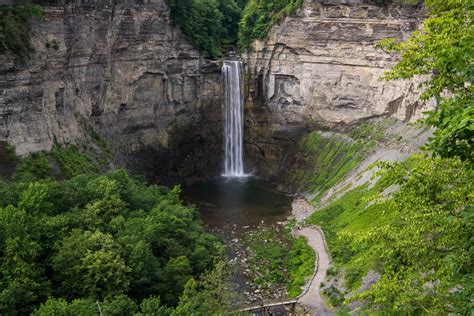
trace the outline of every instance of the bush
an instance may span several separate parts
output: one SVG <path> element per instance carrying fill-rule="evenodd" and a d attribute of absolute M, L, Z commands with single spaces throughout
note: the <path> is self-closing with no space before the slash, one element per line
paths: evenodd
<path fill-rule="evenodd" d="M 179 26 L 185 35 L 206 57 L 213 58 L 220 56 L 221 52 L 221 47 L 226 44 L 232 44 L 236 42 L 238 25 L 240 17 L 241 9 L 237 3 L 233 0 L 165 0 L 171 11 L 171 16 L 175 24 Z"/>
<path fill-rule="evenodd" d="M 4 53 L 9 52 L 13 53 L 16 57 L 17 62 L 25 63 L 33 49 L 30 43 L 31 24 L 30 23 L 32 17 L 37 16 L 37 17 L 41 16 L 41 7 L 37 5 L 20 5 L 16 6 L 8 5 L 2 5 L 0 8 L 0 53 Z"/>
<path fill-rule="evenodd" d="M 253 40 L 265 38 L 273 25 L 280 22 L 284 17 L 290 15 L 303 5 L 303 0 L 279 0 L 275 1 L 265 0 L 249 0 L 242 13 L 242 16 L 239 27 L 238 42 L 240 49 L 250 49 L 251 43 Z"/>

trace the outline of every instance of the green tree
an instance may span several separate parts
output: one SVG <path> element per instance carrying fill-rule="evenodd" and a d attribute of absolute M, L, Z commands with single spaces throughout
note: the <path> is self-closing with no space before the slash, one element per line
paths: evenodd
<path fill-rule="evenodd" d="M 474 71 L 474 29 L 473 25 L 474 17 L 474 2 L 469 0 L 428 0 L 424 1 L 428 11 L 428 15 L 421 30 L 414 32 L 408 41 L 398 44 L 393 39 L 383 40 L 380 46 L 386 49 L 397 51 L 401 54 L 401 61 L 386 74 L 385 79 L 408 79 L 418 75 L 427 75 L 428 79 L 423 84 L 425 91 L 422 96 L 422 100 L 435 99 L 437 104 L 436 111 L 429 112 L 425 122 L 429 125 L 436 128 L 433 136 L 427 146 L 433 153 L 443 157 L 451 157 L 456 156 L 473 163 L 474 125 L 473 77 Z"/>
<path fill-rule="evenodd" d="M 220 55 L 221 37 L 224 33 L 223 23 L 223 15 L 219 10 L 217 0 L 166 0 L 167 3 L 171 10 L 171 16 L 176 24 L 180 27 L 184 34 L 200 51 L 204 53 L 206 57 L 215 58 Z"/>
<path fill-rule="evenodd" d="M 53 258 L 53 265 L 57 278 L 61 285 L 62 293 L 57 293 L 69 297 L 73 297 L 84 296 L 96 298 L 102 298 L 108 295 L 120 294 L 127 291 L 129 283 L 127 275 L 131 271 L 122 257 L 121 259 L 119 247 L 113 239 L 113 236 L 97 231 L 93 233 L 88 231 L 74 230 L 72 234 L 63 240 L 58 251 Z"/>
<path fill-rule="evenodd" d="M 117 184 L 115 181 L 105 178 L 101 178 L 96 188 L 97 192 L 99 192 L 101 199 L 87 205 L 84 212 L 85 217 L 85 221 L 90 229 L 95 229 L 110 230 L 111 226 L 109 225 L 113 219 L 124 214 L 126 209 L 126 205 L 121 199 L 118 191 Z"/>
<path fill-rule="evenodd" d="M 285 17 L 293 13 L 302 6 L 304 0 L 279 0 L 275 1 L 267 0 L 249 0 L 246 5 L 243 11 L 239 26 L 238 43 L 240 49 L 249 49 L 253 40 L 262 39 L 266 37 L 272 26 L 280 22 Z"/>
<path fill-rule="evenodd" d="M 121 316 L 134 315 L 137 311 L 137 306 L 135 302 L 129 297 L 123 294 L 119 294 L 121 295 L 111 296 L 107 297 L 101 304 L 102 311 L 104 315 L 117 316 Z"/>
<path fill-rule="evenodd" d="M 139 315 L 148 316 L 166 316 L 170 315 L 171 311 L 166 307 L 162 305 L 159 297 L 155 297 L 153 296 L 143 300 L 140 306 L 141 313 L 138 313 L 137 316 Z"/>
<path fill-rule="evenodd" d="M 40 300 L 48 295 L 50 291 L 49 284 L 43 279 L 44 268 L 40 261 L 41 247 L 38 241 L 37 231 L 35 230 L 33 218 L 27 214 L 25 210 L 10 205 L 5 208 L 0 209 L 0 225 L 3 236 L 2 248 L 0 251 L 1 256 L 0 277 L 0 310 L 7 314 L 23 313 L 27 313 L 32 310 L 32 306 Z"/>
<path fill-rule="evenodd" d="M 175 258 L 170 259 L 164 268 L 163 274 L 164 278 L 163 283 L 166 287 L 166 294 L 163 298 L 167 301 L 173 303 L 178 301 L 178 298 L 172 293 L 182 293 L 186 284 L 188 280 L 192 278 L 192 269 L 188 258 L 184 256 L 180 256 Z"/>
<path fill-rule="evenodd" d="M 99 297 L 99 298 L 128 291 L 129 281 L 126 275 L 130 272 L 130 268 L 125 263 L 119 254 L 115 253 L 110 250 L 103 249 L 92 252 L 93 251 L 88 251 L 83 258 L 81 258 L 84 286 L 93 297 Z"/>
<path fill-rule="evenodd" d="M 238 34 L 239 23 L 241 16 L 242 8 L 233 0 L 218 0 L 218 6 L 219 10 L 222 14 L 223 17 L 222 21 L 223 31 L 221 43 L 225 44 L 234 44 L 237 42 Z"/>
<path fill-rule="evenodd" d="M 99 315 L 99 307 L 96 302 L 90 299 L 77 299 L 69 303 L 64 299 L 62 298 L 50 298 L 38 308 L 32 315 L 39 316 L 68 316 L 73 315 L 82 316 Z"/>
<path fill-rule="evenodd" d="M 15 181 L 23 181 L 27 182 L 29 181 L 48 178 L 51 173 L 51 168 L 48 157 L 45 153 L 41 152 L 37 153 L 34 153 L 28 157 L 22 158 L 16 167 L 15 173 L 13 177 Z"/>
<path fill-rule="evenodd" d="M 367 260 L 378 258 L 377 265 L 382 277 L 368 290 L 354 296 L 357 299 L 368 301 L 372 310 L 382 310 L 387 313 L 406 314 L 426 313 L 431 314 L 467 314 L 474 309 L 472 300 L 473 290 L 472 269 L 474 225 L 473 211 L 474 199 L 473 170 L 458 159 L 433 158 L 417 155 L 402 163 L 396 163 L 386 168 L 382 175 L 385 180 L 398 185 L 399 189 L 388 198 L 381 198 L 378 202 L 386 219 L 384 224 L 354 234 L 347 232 L 341 234 L 342 238 L 353 240 L 357 248 Z"/>
<path fill-rule="evenodd" d="M 230 304 L 235 296 L 232 291 L 230 281 L 231 272 L 229 268 L 225 262 L 219 261 L 213 270 L 202 276 L 198 281 L 191 279 L 186 283 L 184 291 L 179 303 L 172 315 L 176 316 L 195 315 L 226 315 L 232 310 Z"/>
<path fill-rule="evenodd" d="M 14 54 L 18 62 L 25 62 L 28 58 L 33 50 L 30 42 L 31 24 L 31 18 L 36 16 L 37 17 L 41 17 L 41 7 L 37 5 L 0 5 L 0 53 L 10 52 Z"/>

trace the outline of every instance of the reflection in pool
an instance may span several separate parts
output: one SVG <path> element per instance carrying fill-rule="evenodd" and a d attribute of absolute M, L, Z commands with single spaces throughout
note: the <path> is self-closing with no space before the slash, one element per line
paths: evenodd
<path fill-rule="evenodd" d="M 219 177 L 214 179 L 201 182 L 183 188 L 182 198 L 187 202 L 194 204 L 198 207 L 204 222 L 209 228 L 217 228 L 231 224 L 238 227 L 253 226 L 258 226 L 263 220 L 265 225 L 270 225 L 286 219 L 291 209 L 291 197 L 277 190 L 270 183 L 251 177 L 233 178 Z"/>

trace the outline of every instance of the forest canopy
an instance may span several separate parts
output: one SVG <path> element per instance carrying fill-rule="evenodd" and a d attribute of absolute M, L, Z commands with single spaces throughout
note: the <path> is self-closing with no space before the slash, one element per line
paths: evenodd
<path fill-rule="evenodd" d="M 253 40 L 265 38 L 272 26 L 301 7 L 303 0 L 280 0 L 276 1 L 264 0 L 242 0 L 238 1 L 232 0 L 165 0 L 171 10 L 171 16 L 174 22 L 180 27 L 184 34 L 206 57 L 215 58 L 219 56 L 223 47 L 230 45 L 238 45 L 241 50 L 248 50 Z"/>
<path fill-rule="evenodd" d="M 0 180 L 0 311 L 8 315 L 31 313 L 48 300 L 41 310 L 43 315 L 48 315 L 47 310 L 53 308 L 68 311 L 93 311 L 98 315 L 96 301 L 104 308 L 116 309 L 119 313 L 107 313 L 114 316 L 128 310 L 138 312 L 140 304 L 142 312 L 150 308 L 165 310 L 178 306 L 180 297 L 188 282 L 196 282 L 202 274 L 211 271 L 222 253 L 222 245 L 215 237 L 204 232 L 197 213 L 193 208 L 183 206 L 179 198 L 180 188 L 169 189 L 154 185 L 147 185 L 143 178 L 130 176 L 122 169 L 101 175 L 84 174 L 59 182 L 42 173 L 34 175 L 30 173 L 13 175 L 14 181 Z"/>

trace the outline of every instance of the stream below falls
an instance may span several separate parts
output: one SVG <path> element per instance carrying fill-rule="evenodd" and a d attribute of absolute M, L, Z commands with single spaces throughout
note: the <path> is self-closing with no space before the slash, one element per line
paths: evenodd
<path fill-rule="evenodd" d="M 265 181 L 252 177 L 218 177 L 213 179 L 200 182 L 182 188 L 182 199 L 188 204 L 196 205 L 206 228 L 210 232 L 222 237 L 226 246 L 226 254 L 230 259 L 234 259 L 238 262 L 239 257 L 243 256 L 241 239 L 246 232 L 263 227 L 271 227 L 284 224 L 291 212 L 292 197 L 277 190 L 275 186 Z M 250 280 L 244 275 L 242 266 L 237 266 L 237 270 L 233 281 L 237 284 L 239 293 L 251 292 Z"/>

